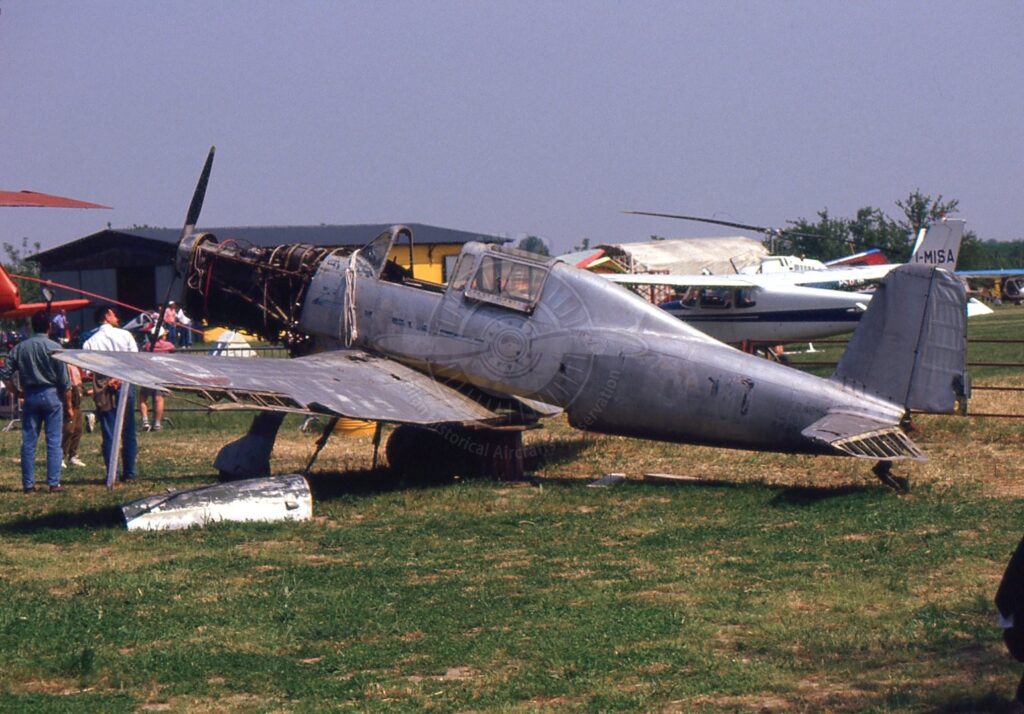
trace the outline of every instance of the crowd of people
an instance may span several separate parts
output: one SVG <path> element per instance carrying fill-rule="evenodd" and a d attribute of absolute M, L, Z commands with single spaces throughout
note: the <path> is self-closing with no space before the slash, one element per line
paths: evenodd
<path fill-rule="evenodd" d="M 21 463 L 22 490 L 28 495 L 38 490 L 35 474 L 36 452 L 40 435 L 44 435 L 46 446 L 46 484 L 50 492 L 59 493 L 66 490 L 61 481 L 61 469 L 87 467 L 79 452 L 86 421 L 84 397 L 92 396 L 93 408 L 89 416 L 94 417 L 101 430 L 101 452 L 105 467 L 109 467 L 115 448 L 119 449 L 120 479 L 130 481 L 136 479 L 138 446 L 135 419 L 135 389 L 112 378 L 85 373 L 77 367 L 57 361 L 52 355 L 53 351 L 64 348 L 104 351 L 140 351 L 171 352 L 178 346 L 189 347 L 193 344 L 191 321 L 185 312 L 172 301 L 164 308 L 146 313 L 132 321 L 138 328 L 138 336 L 121 327 L 119 313 L 115 307 L 104 305 L 94 311 L 95 327 L 83 332 L 72 329 L 64 310 L 38 311 L 19 332 L 2 334 L 9 353 L 0 368 L 0 378 L 9 398 L 19 403 L 22 432 Z M 164 422 L 164 397 L 158 391 L 141 389 L 139 405 L 143 431 L 160 430 Z M 117 405 L 122 393 L 126 402 L 125 414 L 120 433 L 116 434 Z M 149 419 L 148 403 L 153 400 L 153 421 Z"/>

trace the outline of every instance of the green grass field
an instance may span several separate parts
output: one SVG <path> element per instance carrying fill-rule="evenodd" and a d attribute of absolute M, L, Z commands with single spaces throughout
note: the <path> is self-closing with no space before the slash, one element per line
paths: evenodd
<path fill-rule="evenodd" d="M 136 497 L 215 481 L 210 461 L 220 445 L 245 429 L 247 416 L 182 414 L 170 430 L 140 435 L 142 481 L 108 493 L 101 483 L 97 434 L 86 435 L 81 453 L 91 468 L 65 472 L 66 494 L 20 494 L 17 432 L 0 434 L 0 651 L 0 710 L 9 711 L 556 711 L 1005 711 L 1021 670 L 1004 651 L 991 600 L 1006 561 L 1024 531 L 1020 456 L 1024 422 L 921 416 L 914 438 L 931 455 L 928 463 L 901 468 L 915 484 L 912 494 L 900 497 L 876 484 L 865 461 L 755 454 L 580 434 L 558 419 L 528 437 L 541 453 L 534 486 L 465 479 L 433 488 L 404 484 L 371 469 L 372 448 L 367 437 L 335 437 L 310 478 L 316 497 L 314 521 L 299 524 L 223 525 L 181 533 L 127 533 L 117 519 L 116 504 Z M 299 470 L 312 452 L 316 435 L 300 433 L 289 417 L 275 452 L 275 472 Z M 1017 338 L 1024 311 L 1008 307 L 971 332 Z M 1024 411 L 1017 394 L 979 392 L 980 411 Z M 971 360 L 1021 361 L 1021 345 L 971 349 Z M 641 482 L 650 471 L 701 477 L 693 486 L 661 486 Z M 982 371 L 976 382 L 1022 384 L 1020 370 Z M 628 481 L 606 489 L 584 488 L 589 479 L 612 471 L 627 473 Z"/>

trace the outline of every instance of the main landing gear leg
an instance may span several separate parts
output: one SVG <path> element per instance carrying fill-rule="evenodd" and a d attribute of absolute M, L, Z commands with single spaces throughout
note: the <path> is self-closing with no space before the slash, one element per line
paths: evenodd
<path fill-rule="evenodd" d="M 332 417 L 324 429 L 316 444 L 315 450 L 305 467 L 304 474 L 308 476 L 317 459 L 330 437 L 333 433 L 339 421 L 340 417 Z"/>
<path fill-rule="evenodd" d="M 908 478 L 892 474 L 891 472 L 893 461 L 880 461 L 873 467 L 872 472 L 883 484 L 899 493 L 905 494 L 910 492 L 910 483 Z"/>
<path fill-rule="evenodd" d="M 254 419 L 247 434 L 241 438 L 224 446 L 217 455 L 214 464 L 224 480 L 262 477 L 270 475 L 270 457 L 279 428 L 284 419 L 285 414 L 277 412 L 260 412 Z"/>

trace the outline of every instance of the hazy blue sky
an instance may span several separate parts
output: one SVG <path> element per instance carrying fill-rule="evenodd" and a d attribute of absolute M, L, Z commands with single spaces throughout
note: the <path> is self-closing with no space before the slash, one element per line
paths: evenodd
<path fill-rule="evenodd" d="M 208 146 L 219 149 L 201 225 L 421 222 L 481 232 L 542 235 L 563 251 L 584 237 L 609 243 L 645 239 L 652 233 L 676 236 L 733 233 L 704 226 L 621 215 L 624 208 L 682 212 L 776 226 L 827 209 L 844 216 L 869 203 L 896 214 L 895 200 L 915 189 L 960 199 L 961 215 L 982 238 L 1024 238 L 1024 1 L 978 2 L 362 2 L 92 1 L 0 0 L 0 188 L 51 192 L 113 205 L 116 211 L 0 210 L 0 241 L 17 242 L 25 235 L 49 248 L 106 225 L 180 226 Z"/>

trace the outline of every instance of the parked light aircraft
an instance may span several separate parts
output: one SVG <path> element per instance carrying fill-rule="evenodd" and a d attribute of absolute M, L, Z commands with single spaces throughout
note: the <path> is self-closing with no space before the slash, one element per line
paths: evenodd
<path fill-rule="evenodd" d="M 871 299 L 870 293 L 833 289 L 846 285 L 860 285 L 883 278 L 898 265 L 889 264 L 828 268 L 821 264 L 816 268 L 781 260 L 729 275 L 603 274 L 607 279 L 620 284 L 636 286 L 671 286 L 679 292 L 677 298 L 659 303 L 661 307 L 676 317 L 717 339 L 731 344 L 750 343 L 777 344 L 814 340 L 850 332 L 861 318 Z M 955 265 L 965 222 L 948 219 L 920 232 L 913 248 L 912 263 L 951 268 Z M 991 309 L 975 299 L 968 304 L 968 316 L 992 313 Z"/>
<path fill-rule="evenodd" d="M 563 262 L 499 246 L 465 244 L 448 285 L 428 284 L 389 258 L 396 246 L 413 245 L 411 230 L 397 225 L 354 252 L 304 245 L 264 248 L 195 233 L 192 209 L 177 250 L 177 268 L 184 281 L 183 301 L 192 316 L 248 330 L 288 346 L 297 357 L 287 360 L 254 360 L 152 353 L 61 351 L 57 359 L 134 384 L 204 397 L 216 408 L 248 408 L 274 414 L 257 416 L 248 436 L 221 449 L 217 468 L 243 475 L 265 473 L 282 411 L 397 423 L 388 443 L 389 461 L 414 472 L 465 453 L 493 460 L 506 442 L 492 438 L 564 409 L 571 425 L 584 430 L 673 442 L 765 451 L 853 456 L 878 462 L 874 471 L 884 479 L 893 461 L 924 458 L 903 428 L 908 409 L 949 412 L 966 397 L 964 288 L 947 272 L 914 265 L 900 267 L 884 280 L 832 378 L 825 379 L 747 355 L 711 338 L 619 286 Z"/>
<path fill-rule="evenodd" d="M 90 300 L 84 299 L 74 299 L 51 301 L 47 303 L 22 303 L 20 291 L 4 268 L 0 265 L 0 319 L 19 318 L 29 316 L 40 310 L 63 309 L 70 311 L 80 309 L 88 305 Z"/>
<path fill-rule="evenodd" d="M 962 235 L 962 224 L 959 235 L 947 234 L 941 237 L 933 235 L 927 248 L 921 247 L 925 231 L 923 227 L 919 232 L 912 250 L 912 262 L 918 262 L 945 267 L 956 264 Z M 764 243 L 774 249 L 775 239 L 784 236 L 793 236 L 820 239 L 820 235 L 792 230 L 753 225 L 711 218 L 656 212 L 627 210 L 628 214 L 684 220 L 725 226 L 760 232 L 765 236 Z M 827 265 L 815 260 L 791 256 L 782 256 L 783 265 L 775 264 L 781 257 L 769 256 L 762 263 L 767 268 L 755 267 L 748 272 L 764 272 L 784 270 L 794 270 L 819 269 Z M 875 265 L 885 261 L 878 261 L 872 254 L 876 251 L 869 251 L 833 261 L 829 264 L 862 265 Z"/>
<path fill-rule="evenodd" d="M 20 291 L 4 268 L 0 265 L 0 319 L 25 317 L 44 309 L 54 309 L 77 310 L 89 304 L 88 299 L 74 299 L 55 301 L 44 303 L 22 303 Z M 110 208 L 102 205 L 54 195 L 22 190 L 23 191 L 0 191 L 0 207 L 8 208 L 21 207 L 48 208 Z"/>

